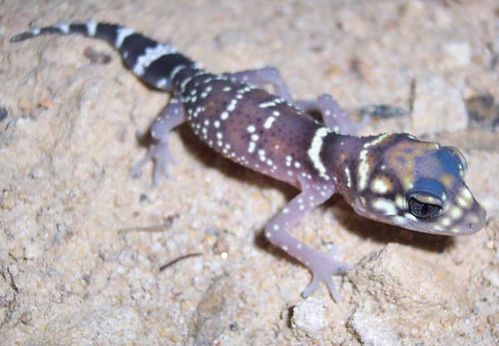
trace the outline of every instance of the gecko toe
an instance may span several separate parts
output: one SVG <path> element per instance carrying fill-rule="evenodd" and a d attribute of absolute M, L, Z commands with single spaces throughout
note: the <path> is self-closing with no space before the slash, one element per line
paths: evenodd
<path fill-rule="evenodd" d="M 311 282 L 302 293 L 302 296 L 306 298 L 317 290 L 321 282 L 325 284 L 332 298 L 337 302 L 341 301 L 341 296 L 337 290 L 332 278 L 335 275 L 343 274 L 352 268 L 352 265 L 335 260 L 336 255 L 338 251 L 336 247 L 335 247 L 327 254 L 319 254 L 311 263 L 309 267 L 313 277 Z"/>
<path fill-rule="evenodd" d="M 148 148 L 147 152 L 144 157 L 140 160 L 132 167 L 131 172 L 132 177 L 137 178 L 141 176 L 142 170 L 145 165 L 150 161 L 152 161 L 154 165 L 153 172 L 153 182 L 155 186 L 159 185 L 162 177 L 169 178 L 169 165 L 174 161 L 169 151 L 168 145 L 164 142 L 159 142 L 159 143 L 152 145 Z"/>
<path fill-rule="evenodd" d="M 321 281 L 316 275 L 314 275 L 312 280 L 308 286 L 302 291 L 302 297 L 307 298 L 317 290 Z"/>

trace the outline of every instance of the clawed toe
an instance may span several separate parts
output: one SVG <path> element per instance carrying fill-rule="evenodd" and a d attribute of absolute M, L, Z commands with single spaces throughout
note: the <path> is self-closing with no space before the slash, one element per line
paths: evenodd
<path fill-rule="evenodd" d="M 322 272 L 316 272 L 312 274 L 313 276 L 312 280 L 308 286 L 302 291 L 302 296 L 305 298 L 309 297 L 312 294 L 318 289 L 321 282 L 324 282 L 329 292 L 333 299 L 337 302 L 341 301 L 341 296 L 337 290 L 335 285 L 332 279 L 332 276 L 337 273 L 336 268 L 330 272 L 325 273 L 321 271 Z"/>
<path fill-rule="evenodd" d="M 169 177 L 169 164 L 173 162 L 166 143 L 160 142 L 161 143 L 154 144 L 149 147 L 144 157 L 135 164 L 132 168 L 130 172 L 133 178 L 137 178 L 141 176 L 142 170 L 145 164 L 152 160 L 154 165 L 153 172 L 153 182 L 155 186 L 159 185 L 161 181 L 161 177 L 164 176 L 167 180 Z"/>
<path fill-rule="evenodd" d="M 321 281 L 316 275 L 313 275 L 312 281 L 310 283 L 302 292 L 302 296 L 305 298 L 309 297 L 311 294 L 317 290 Z"/>
<path fill-rule="evenodd" d="M 314 262 L 309 268 L 312 273 L 312 280 L 302 293 L 302 297 L 308 297 L 318 289 L 321 282 L 324 282 L 332 298 L 337 302 L 341 301 L 341 296 L 337 290 L 332 278 L 335 275 L 344 274 L 354 266 L 338 261 L 334 259 L 337 252 L 337 248 L 333 248 L 328 255 L 321 255 L 320 260 Z"/>

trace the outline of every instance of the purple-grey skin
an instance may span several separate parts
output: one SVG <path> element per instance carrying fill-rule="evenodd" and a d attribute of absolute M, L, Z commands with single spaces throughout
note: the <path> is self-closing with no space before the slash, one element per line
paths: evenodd
<path fill-rule="evenodd" d="M 265 225 L 264 234 L 270 242 L 298 260 L 312 272 L 313 280 L 303 292 L 303 296 L 310 296 L 323 281 L 335 300 L 341 299 L 332 281 L 332 275 L 344 273 L 350 266 L 336 260 L 334 254 L 322 254 L 293 237 L 289 231 L 299 223 L 310 210 L 322 204 L 336 193 L 340 193 L 357 213 L 367 218 L 421 232 L 443 235 L 457 235 L 474 233 L 484 226 L 486 214 L 464 183 L 466 163 L 461 153 L 456 149 L 418 140 L 408 134 L 384 134 L 367 137 L 354 137 L 360 126 L 351 121 L 331 96 L 323 95 L 312 101 L 296 101 L 292 99 L 285 82 L 274 67 L 217 75 L 209 73 L 170 45 L 156 42 L 128 28 L 113 24 L 89 22 L 80 24 L 63 24 L 42 28 L 35 28 L 13 37 L 10 42 L 17 42 L 44 34 L 76 34 L 103 39 L 115 47 L 120 53 L 125 64 L 147 85 L 169 92 L 171 96 L 169 103 L 161 112 L 151 127 L 151 136 L 154 142 L 143 159 L 133 167 L 132 173 L 138 176 L 143 165 L 154 160 L 154 183 L 159 183 L 161 175 L 167 175 L 171 158 L 167 140 L 172 129 L 186 122 L 200 139 L 216 152 L 246 167 L 292 185 L 301 191 Z M 314 120 L 309 113 L 319 110 L 325 123 Z M 263 90 L 264 85 L 274 86 L 275 95 Z"/>

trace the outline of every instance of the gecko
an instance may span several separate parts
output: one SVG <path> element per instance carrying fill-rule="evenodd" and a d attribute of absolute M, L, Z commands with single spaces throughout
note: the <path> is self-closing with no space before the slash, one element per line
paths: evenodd
<path fill-rule="evenodd" d="M 170 93 L 169 101 L 153 122 L 149 130 L 152 141 L 144 157 L 131 168 L 132 175 L 137 176 L 148 162 L 153 161 L 153 181 L 157 185 L 163 176 L 168 177 L 172 156 L 169 149 L 169 137 L 172 130 L 186 122 L 195 134 L 209 147 L 223 156 L 245 167 L 289 184 L 300 192 L 292 199 L 265 224 L 263 234 L 269 242 L 297 260 L 311 271 L 312 279 L 302 292 L 303 297 L 310 296 L 323 282 L 335 302 L 341 299 L 331 277 L 346 273 L 352 267 L 338 260 L 336 252 L 322 253 L 295 238 L 291 232 L 304 218 L 308 212 L 324 203 L 334 194 L 340 194 L 356 213 L 366 218 L 415 231 L 441 235 L 467 235 L 479 230 L 485 225 L 486 211 L 476 200 L 464 180 L 468 164 L 463 155 L 457 148 L 419 140 L 410 134 L 400 133 L 357 136 L 361 125 L 348 117 L 339 104 L 331 95 L 323 94 L 312 100 L 294 100 L 277 67 L 272 67 L 229 73 L 213 74 L 169 44 L 156 41 L 128 27 L 109 23 L 89 21 L 82 23 L 63 23 L 40 28 L 36 27 L 12 37 L 10 41 L 14 43 L 46 34 L 77 34 L 104 40 L 118 51 L 125 65 L 147 86 Z M 312 117 L 313 112 L 321 114 L 322 122 Z M 264 87 L 271 87 L 271 93 Z"/>

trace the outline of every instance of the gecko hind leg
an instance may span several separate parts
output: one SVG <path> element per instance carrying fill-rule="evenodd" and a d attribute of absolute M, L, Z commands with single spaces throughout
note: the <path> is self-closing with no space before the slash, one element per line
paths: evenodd
<path fill-rule="evenodd" d="M 153 175 L 153 181 L 155 185 L 159 184 L 162 176 L 169 177 L 168 165 L 174 161 L 170 153 L 168 141 L 171 130 L 180 125 L 186 121 L 183 105 L 178 98 L 172 97 L 168 104 L 164 107 L 155 120 L 151 127 L 150 132 L 152 143 L 149 147 L 145 156 L 134 165 L 131 170 L 131 174 L 134 178 L 140 176 L 143 166 L 150 161 L 154 162 Z"/>
<path fill-rule="evenodd" d="M 354 122 L 344 111 L 335 99 L 330 95 L 324 94 L 319 96 L 316 100 L 306 101 L 303 100 L 295 101 L 296 106 L 307 113 L 312 113 L 317 111 L 321 113 L 324 122 L 327 127 L 333 131 L 341 134 L 354 135 L 369 123 L 369 117 L 364 117 L 360 123 Z"/>
<path fill-rule="evenodd" d="M 327 254 L 323 254 L 303 243 L 295 238 L 288 232 L 304 218 L 306 213 L 326 201 L 334 192 L 334 188 L 325 186 L 305 187 L 300 194 L 295 197 L 279 212 L 267 223 L 264 230 L 266 238 L 274 245 L 278 247 L 299 261 L 311 271 L 312 275 L 312 280 L 302 293 L 303 297 L 308 297 L 318 288 L 320 283 L 324 282 L 330 294 L 337 303 L 341 298 L 333 283 L 332 276 L 344 273 L 352 267 L 335 259 L 335 252 Z"/>
<path fill-rule="evenodd" d="M 232 73 L 227 73 L 223 75 L 236 81 L 253 85 L 259 88 L 262 88 L 267 85 L 271 85 L 273 88 L 276 95 L 282 98 L 291 103 L 292 103 L 292 98 L 288 87 L 285 81 L 281 75 L 278 69 L 274 67 L 264 67 L 264 68 L 252 70 L 248 70 Z"/>

